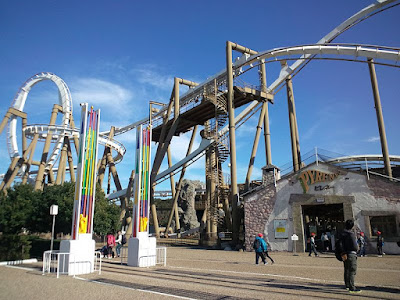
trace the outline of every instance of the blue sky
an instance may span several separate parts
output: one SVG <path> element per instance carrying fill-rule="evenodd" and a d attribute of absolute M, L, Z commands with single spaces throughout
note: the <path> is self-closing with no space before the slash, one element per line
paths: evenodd
<path fill-rule="evenodd" d="M 175 76 L 200 83 L 225 68 L 225 42 L 229 40 L 258 51 L 279 47 L 314 43 L 346 19 L 373 1 L 341 1 L 330 2 L 320 1 L 253 1 L 247 4 L 242 1 L 40 1 L 3 1 L 0 5 L 0 116 L 4 115 L 21 85 L 34 74 L 45 71 L 54 73 L 63 79 L 70 88 L 74 104 L 74 118 L 79 119 L 79 102 L 87 102 L 102 110 L 101 130 L 107 130 L 111 125 L 123 126 L 147 116 L 149 99 L 167 103 Z M 317 147 L 341 154 L 381 154 L 378 129 L 367 64 L 332 61 L 313 61 L 293 81 L 301 148 L 303 154 Z M 344 33 L 334 42 L 371 44 L 400 47 L 400 37 L 396 33 L 400 25 L 400 5 L 363 22 Z M 390 154 L 400 155 L 400 136 L 398 124 L 400 86 L 398 82 L 400 69 L 376 66 Z M 275 104 L 269 107 L 273 163 L 280 167 L 291 160 L 291 154 L 286 93 L 284 89 L 275 96 Z M 48 123 L 52 104 L 59 100 L 55 85 L 49 82 L 41 82 L 33 88 L 27 100 L 28 123 Z M 257 115 L 237 130 L 237 147 L 238 181 L 244 182 L 257 120 Z M 134 159 L 134 131 L 118 137 L 128 150 L 122 162 L 117 166 L 122 183 L 126 187 Z M 184 156 L 189 137 L 185 135 L 173 140 L 173 160 L 177 161 Z M 0 173 L 5 173 L 9 164 L 4 131 L 0 137 Z M 204 160 L 201 159 L 188 169 L 188 178 L 204 180 Z M 260 142 L 253 179 L 261 178 L 261 167 L 265 164 L 264 147 Z M 274 82 L 279 72 L 279 63 L 268 65 L 268 83 Z M 166 181 L 158 189 L 169 188 Z"/>

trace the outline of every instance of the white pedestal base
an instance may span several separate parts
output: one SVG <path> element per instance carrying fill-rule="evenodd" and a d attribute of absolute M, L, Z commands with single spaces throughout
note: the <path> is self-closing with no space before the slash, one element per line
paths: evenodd
<path fill-rule="evenodd" d="M 94 272 L 94 262 L 95 242 L 92 238 L 91 235 L 87 237 L 80 235 L 80 240 L 65 240 L 61 241 L 60 248 L 60 253 L 69 253 L 69 256 L 65 256 L 61 255 L 60 258 L 59 266 L 64 266 L 64 272 L 66 272 L 70 275 L 88 274 Z"/>
<path fill-rule="evenodd" d="M 130 238 L 128 245 L 128 260 L 127 264 L 130 266 L 139 267 L 148 267 L 156 265 L 156 237 L 149 237 L 147 232 L 138 233 L 138 237 Z"/>

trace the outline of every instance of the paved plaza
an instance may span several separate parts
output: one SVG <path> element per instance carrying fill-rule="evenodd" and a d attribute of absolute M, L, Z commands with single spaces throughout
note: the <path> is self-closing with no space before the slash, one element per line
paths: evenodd
<path fill-rule="evenodd" d="M 307 299 L 400 299 L 400 256 L 385 256 L 381 258 L 374 256 L 359 258 L 356 285 L 363 290 L 361 294 L 351 295 L 343 287 L 343 264 L 336 260 L 333 255 L 320 255 L 320 257 L 309 257 L 305 252 L 296 257 L 289 253 L 270 253 L 276 262 L 274 265 L 254 265 L 254 252 L 220 251 L 178 247 L 167 247 L 167 267 L 135 268 L 120 264 L 117 258 L 103 260 L 102 270 L 101 274 L 80 275 L 75 278 L 64 275 L 58 279 L 52 274 L 42 276 L 41 263 L 0 267 L 0 299 L 154 299 Z"/>

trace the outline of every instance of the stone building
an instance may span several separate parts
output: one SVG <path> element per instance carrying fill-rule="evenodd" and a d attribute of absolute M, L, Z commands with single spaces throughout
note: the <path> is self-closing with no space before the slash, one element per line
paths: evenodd
<path fill-rule="evenodd" d="M 334 247 L 334 239 L 340 231 L 344 229 L 344 221 L 350 218 L 354 219 L 357 232 L 364 232 L 367 240 L 367 253 L 376 253 L 376 231 L 381 231 L 385 240 L 384 252 L 388 254 L 400 254 L 400 184 L 381 177 L 367 177 L 366 173 L 352 171 L 325 163 L 314 163 L 302 169 L 283 178 L 279 178 L 279 171 L 275 166 L 270 165 L 263 168 L 263 184 L 243 195 L 244 204 L 245 240 L 246 250 L 251 250 L 253 240 L 257 233 L 263 233 L 270 246 L 272 251 L 295 251 L 299 252 L 307 250 L 307 241 L 311 233 L 316 233 L 317 248 L 327 247 L 331 252 Z M 325 231 L 329 237 L 329 241 L 323 247 L 320 237 Z M 297 235 L 298 239 L 295 243 L 291 238 L 293 234 Z"/>

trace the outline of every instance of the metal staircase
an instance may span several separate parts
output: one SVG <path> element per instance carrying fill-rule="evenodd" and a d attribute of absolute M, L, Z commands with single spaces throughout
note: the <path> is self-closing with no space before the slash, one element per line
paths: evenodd
<path fill-rule="evenodd" d="M 215 142 L 209 150 L 211 154 L 210 156 L 209 167 L 207 166 L 208 179 L 216 184 L 215 191 L 208 201 L 208 214 L 210 220 L 214 220 L 217 224 L 218 228 L 224 226 L 225 220 L 225 216 L 221 212 L 226 198 L 229 197 L 229 188 L 226 187 L 224 181 L 224 177 L 221 166 L 227 159 L 230 153 L 229 146 L 229 140 L 227 135 L 219 136 L 218 131 L 227 123 L 228 117 L 228 112 L 227 99 L 225 89 L 219 88 L 215 80 L 213 88 L 208 87 L 204 94 L 204 98 L 214 104 L 215 110 L 215 118 L 212 119 L 205 123 L 205 128 L 204 132 L 206 138 L 213 139 Z"/>

